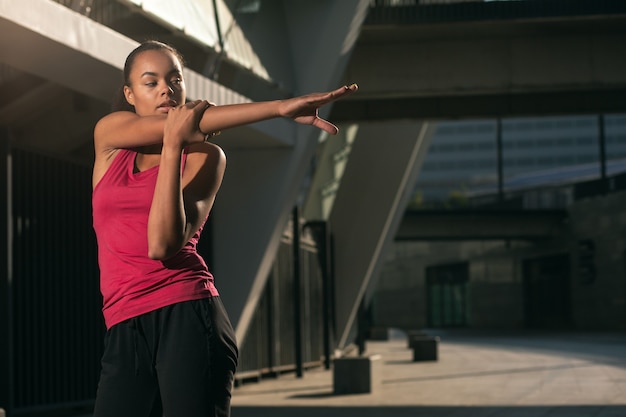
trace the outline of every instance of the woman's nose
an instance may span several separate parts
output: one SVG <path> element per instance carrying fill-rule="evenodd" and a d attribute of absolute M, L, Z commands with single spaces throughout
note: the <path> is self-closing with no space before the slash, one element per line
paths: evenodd
<path fill-rule="evenodd" d="M 173 94 L 174 92 L 173 88 L 167 83 L 166 83 L 162 91 L 162 94 L 168 95 L 168 96 Z"/>

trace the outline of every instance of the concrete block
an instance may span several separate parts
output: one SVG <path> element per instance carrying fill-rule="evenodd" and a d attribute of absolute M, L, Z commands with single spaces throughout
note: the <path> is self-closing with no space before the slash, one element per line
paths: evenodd
<path fill-rule="evenodd" d="M 425 337 L 429 336 L 427 334 L 420 330 L 409 330 L 405 333 L 407 333 L 407 347 L 411 349 L 411 342 L 412 338 L 417 337 Z"/>
<path fill-rule="evenodd" d="M 380 355 L 369 355 L 371 356 L 348 357 L 336 358 L 333 362 L 333 382 L 334 394 L 338 395 L 347 394 L 352 394 L 371 393 L 377 390 L 381 384 Z"/>
<path fill-rule="evenodd" d="M 410 347 L 413 351 L 413 362 L 424 361 L 438 361 L 438 351 L 439 337 L 433 336 L 415 336 L 410 339 Z"/>

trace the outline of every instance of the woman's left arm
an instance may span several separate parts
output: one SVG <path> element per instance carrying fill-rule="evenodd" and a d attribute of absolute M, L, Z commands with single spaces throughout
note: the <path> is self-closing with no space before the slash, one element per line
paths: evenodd
<path fill-rule="evenodd" d="M 207 108 L 200 121 L 200 128 L 203 132 L 212 133 L 238 126 L 279 117 L 291 119 L 297 123 L 314 126 L 331 134 L 337 134 L 338 130 L 336 126 L 318 115 L 318 108 L 353 94 L 359 87 L 355 84 L 338 88 L 334 90 L 322 93 L 313 93 L 282 100 L 215 106 Z"/>
<path fill-rule="evenodd" d="M 221 148 L 214 144 L 198 143 L 189 146 L 185 168 L 182 174 L 182 152 L 187 143 L 196 140 L 197 135 L 202 135 L 198 129 L 198 122 L 204 108 L 197 106 L 191 108 L 185 107 L 169 112 L 166 124 L 160 165 L 148 221 L 148 256 L 152 259 L 166 259 L 176 254 L 186 244 L 209 214 L 223 178 L 226 162 L 225 156 Z"/>

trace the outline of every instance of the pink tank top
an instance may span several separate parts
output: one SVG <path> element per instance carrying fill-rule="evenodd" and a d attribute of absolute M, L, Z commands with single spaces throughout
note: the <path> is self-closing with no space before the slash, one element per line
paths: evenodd
<path fill-rule="evenodd" d="M 133 172 L 137 152 L 120 149 L 104 176 L 96 186 L 92 194 L 93 226 L 97 237 L 101 292 L 103 297 L 103 314 L 107 329 L 123 321 L 171 304 L 219 295 L 212 275 L 203 259 L 196 250 L 202 227 L 176 255 L 166 260 L 153 260 L 148 257 L 147 228 L 148 217 L 158 173 L 158 166 L 137 173 Z M 187 160 L 184 153 L 182 164 Z"/>

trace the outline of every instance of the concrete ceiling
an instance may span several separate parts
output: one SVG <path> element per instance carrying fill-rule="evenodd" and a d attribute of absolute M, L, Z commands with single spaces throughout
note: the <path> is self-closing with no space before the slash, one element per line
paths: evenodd
<path fill-rule="evenodd" d="M 364 25 L 345 75 L 345 82 L 358 82 L 361 87 L 359 93 L 334 106 L 331 117 L 336 121 L 412 119 L 490 118 L 495 117 L 564 114 L 626 112 L 626 14 L 597 15 L 588 16 L 445 22 L 393 25 Z"/>
<path fill-rule="evenodd" d="M 15 146 L 88 165 L 93 161 L 93 127 L 102 116 L 110 111 L 110 103 L 122 80 L 120 67 L 127 53 L 140 41 L 147 39 L 157 39 L 173 44 L 186 58 L 188 92 L 208 97 L 220 97 L 220 104 L 247 101 L 246 97 L 259 100 L 286 96 L 285 92 L 275 91 L 277 87 L 228 59 L 220 61 L 215 76 L 217 83 L 199 76 L 216 57 L 215 51 L 164 26 L 156 23 L 137 10 L 113 1 L 93 2 L 107 9 L 97 11 L 99 19 L 106 27 L 94 24 L 79 13 L 69 13 L 67 8 L 53 2 L 38 3 L 45 9 L 38 13 L 29 13 L 29 4 L 34 2 L 27 1 L 22 3 L 0 4 L 0 89 L 0 126 L 8 130 L 10 139 Z M 220 140 L 228 141 L 229 147 L 275 147 L 286 146 L 285 141 L 266 133 L 272 129 L 242 127 L 224 134 Z M 245 98 L 230 88 L 236 77 L 238 85 L 245 87 Z"/>
<path fill-rule="evenodd" d="M 442 119 L 530 114 L 626 112 L 626 14 L 565 19 L 541 19 L 401 25 L 364 25 L 345 75 L 345 82 L 358 82 L 361 88 L 358 94 L 334 105 L 330 118 L 335 122 L 405 119 Z M 94 66 L 96 58 L 86 55 L 81 57 L 60 43 L 37 35 L 4 19 L 0 27 L 0 126 L 7 128 L 13 141 L 17 146 L 59 156 L 87 164 L 92 162 L 92 132 L 95 122 L 109 110 L 110 94 L 119 76 L 119 68 L 104 65 Z M 215 57 L 215 53 L 124 7 L 110 11 L 106 24 L 117 32 L 136 40 L 157 36 L 174 44 L 186 56 L 188 68 L 201 72 Z M 258 100 L 280 97 L 288 94 L 226 59 L 216 75 L 221 84 L 230 87 L 236 78 L 238 86 L 256 86 L 246 91 L 246 96 Z M 79 72 L 68 74 L 61 63 L 70 59 Z M 515 64 L 521 65 L 524 71 L 513 68 Z M 268 137 L 266 146 L 275 146 Z M 57 77 L 48 77 L 52 73 L 65 75 Z M 563 71 L 550 71 L 551 66 Z"/>

